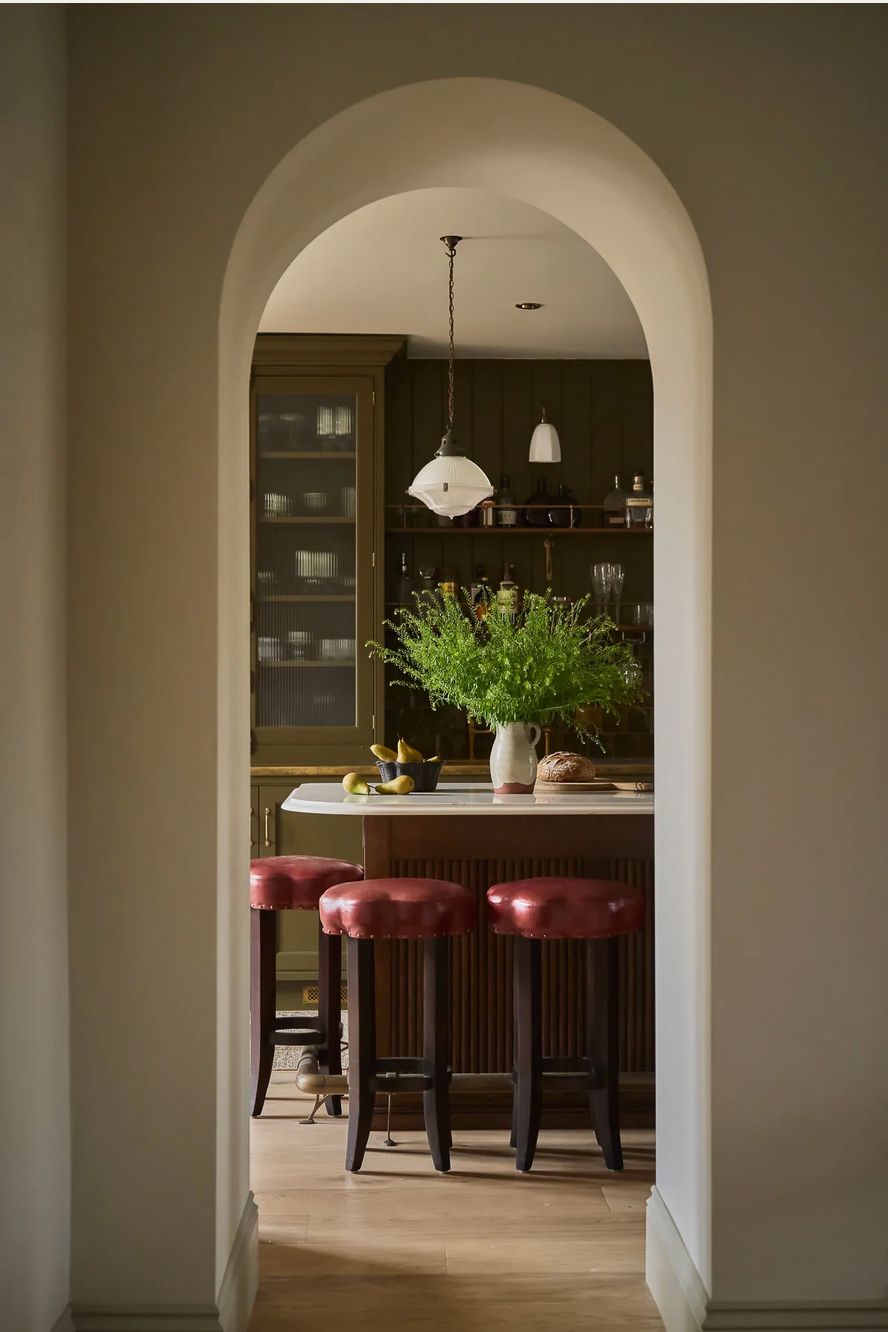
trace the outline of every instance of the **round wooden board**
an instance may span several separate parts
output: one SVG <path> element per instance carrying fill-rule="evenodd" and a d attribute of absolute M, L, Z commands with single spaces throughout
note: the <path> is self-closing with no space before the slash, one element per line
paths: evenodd
<path fill-rule="evenodd" d="M 581 782 L 548 782 L 538 779 L 536 780 L 534 790 L 549 794 L 556 793 L 560 791 L 568 793 L 577 793 L 591 791 L 612 790 L 615 784 L 609 779 L 604 778 Z"/>

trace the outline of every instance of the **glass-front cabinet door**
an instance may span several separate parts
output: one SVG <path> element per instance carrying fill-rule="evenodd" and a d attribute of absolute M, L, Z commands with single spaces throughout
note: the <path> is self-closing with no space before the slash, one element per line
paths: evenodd
<path fill-rule="evenodd" d="M 252 624 L 254 753 L 274 761 L 274 750 L 307 761 L 329 759 L 331 746 L 346 754 L 351 746 L 373 743 L 375 666 L 366 653 L 365 641 L 374 636 L 376 579 L 374 567 L 374 381 L 371 375 L 259 375 L 254 376 L 252 390 L 253 473 L 253 619 Z"/>

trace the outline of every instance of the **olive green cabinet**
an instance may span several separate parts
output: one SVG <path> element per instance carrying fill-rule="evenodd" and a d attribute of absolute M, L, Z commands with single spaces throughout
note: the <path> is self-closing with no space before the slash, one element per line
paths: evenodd
<path fill-rule="evenodd" d="M 403 343 L 391 337 L 260 335 L 256 343 L 251 386 L 252 745 L 254 765 L 355 762 L 375 740 L 381 717 L 382 673 L 365 648 L 368 640 L 379 636 L 383 609 L 382 481 L 385 367 Z"/>
<path fill-rule="evenodd" d="M 300 781 L 295 779 L 280 783 L 254 783 L 252 787 L 251 822 L 254 838 L 252 856 L 267 856 L 305 854 L 334 857 L 362 863 L 361 821 L 356 819 L 294 813 L 282 810 L 282 803 Z M 293 911 L 278 913 L 277 972 L 279 982 L 302 982 L 317 980 L 317 916 L 314 912 Z M 330 778 L 331 785 L 338 786 L 338 779 Z M 311 782 L 325 780 L 314 777 Z"/>

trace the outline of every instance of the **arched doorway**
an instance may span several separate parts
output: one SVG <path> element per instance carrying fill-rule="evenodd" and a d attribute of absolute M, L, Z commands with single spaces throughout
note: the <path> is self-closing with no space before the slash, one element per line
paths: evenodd
<path fill-rule="evenodd" d="M 586 108 L 534 87 L 489 79 L 447 79 L 402 87 L 357 104 L 324 124 L 295 147 L 266 181 L 243 219 L 229 260 L 220 309 L 219 751 L 220 945 L 220 1018 L 235 1049 L 244 1035 L 238 987 L 223 987 L 228 973 L 221 959 L 244 957 L 237 900 L 247 851 L 238 834 L 245 794 L 247 665 L 247 384 L 254 336 L 270 291 L 295 255 L 331 224 L 368 203 L 395 194 L 441 185 L 483 189 L 540 206 L 587 241 L 613 269 L 637 310 L 649 348 L 654 384 L 654 430 L 657 461 L 657 535 L 655 563 L 658 639 L 656 667 L 657 859 L 657 1047 L 658 1188 L 705 1283 L 710 1270 L 708 905 L 710 814 L 710 596 L 712 329 L 705 265 L 695 231 L 677 195 L 652 160 L 615 128 Z M 220 1150 L 243 1148 L 246 1110 L 220 1133 Z"/>

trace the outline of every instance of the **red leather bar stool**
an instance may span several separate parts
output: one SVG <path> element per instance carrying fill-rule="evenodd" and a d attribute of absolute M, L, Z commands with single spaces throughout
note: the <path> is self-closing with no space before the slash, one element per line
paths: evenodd
<path fill-rule="evenodd" d="M 349 1046 L 349 1107 L 346 1170 L 360 1170 L 370 1132 L 376 1092 L 422 1091 L 424 1120 L 435 1169 L 450 1170 L 449 1060 L 450 1044 L 449 937 L 473 932 L 477 911 L 472 895 L 460 885 L 448 881 L 404 877 L 341 884 L 326 891 L 320 901 L 321 928 L 331 936 L 347 935 Z M 423 939 L 423 1052 L 421 1058 L 377 1058 L 376 1047 L 375 939 Z"/>
<path fill-rule="evenodd" d="M 251 936 L 251 1116 L 258 1117 L 262 1112 L 273 1064 L 275 1045 L 316 1045 L 319 1050 L 319 1069 L 328 1073 L 341 1073 L 340 1035 L 341 1031 L 341 943 L 319 930 L 319 998 L 317 1019 L 276 1016 L 276 912 L 287 910 L 317 910 L 320 897 L 331 885 L 363 878 L 361 866 L 337 859 L 308 856 L 277 856 L 252 860 L 250 872 Z M 329 1114 L 341 1115 L 341 1097 L 329 1097 L 326 1103 Z"/>
<path fill-rule="evenodd" d="M 618 1009 L 617 936 L 639 930 L 644 923 L 644 895 L 642 889 L 621 882 L 564 877 L 541 877 L 493 885 L 488 891 L 490 924 L 495 933 L 514 936 L 515 1086 L 513 1103 L 512 1146 L 516 1148 L 516 1168 L 522 1172 L 531 1169 L 541 1120 L 543 1080 L 547 1073 L 582 1073 L 597 1134 L 608 1169 L 623 1169 L 618 1097 Z M 586 941 L 587 1018 L 586 1022 L 587 1052 L 585 1059 L 542 1058 L 541 944 L 543 939 L 577 939 Z"/>

